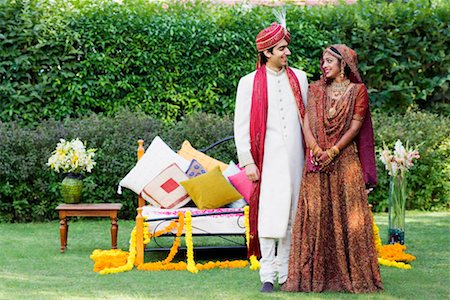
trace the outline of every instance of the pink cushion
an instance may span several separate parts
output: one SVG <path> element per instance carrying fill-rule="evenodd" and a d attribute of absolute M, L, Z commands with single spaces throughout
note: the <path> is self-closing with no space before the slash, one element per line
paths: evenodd
<path fill-rule="evenodd" d="M 229 181 L 244 198 L 248 203 L 249 201 L 252 189 L 252 182 L 248 179 L 246 175 L 245 170 L 242 170 L 242 171 L 234 175 L 228 177 Z"/>

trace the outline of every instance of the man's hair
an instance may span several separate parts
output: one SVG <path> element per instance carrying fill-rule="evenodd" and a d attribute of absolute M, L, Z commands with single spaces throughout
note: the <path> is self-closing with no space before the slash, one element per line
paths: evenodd
<path fill-rule="evenodd" d="M 261 65 L 265 65 L 267 63 L 268 59 L 264 53 L 265 50 L 258 53 L 260 59 Z M 270 47 L 272 48 L 266 49 L 267 50 L 271 53 L 273 53 L 273 51 L 274 47 Z"/>

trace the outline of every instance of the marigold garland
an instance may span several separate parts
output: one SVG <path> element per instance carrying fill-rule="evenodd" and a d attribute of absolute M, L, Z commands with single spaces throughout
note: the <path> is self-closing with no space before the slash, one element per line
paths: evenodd
<path fill-rule="evenodd" d="M 412 269 L 412 266 L 408 264 L 406 264 L 402 262 L 391 261 L 386 259 L 380 258 L 378 258 L 378 262 L 381 266 L 382 265 L 390 267 L 394 267 L 402 269 Z"/>
<path fill-rule="evenodd" d="M 92 253 L 90 257 L 94 262 L 94 272 L 98 272 L 104 269 L 109 268 L 116 268 L 125 265 L 127 261 L 128 256 L 128 252 L 119 249 L 105 250 L 96 249 Z"/>
<path fill-rule="evenodd" d="M 102 275 L 109 274 L 118 273 L 132 270 L 135 261 L 136 255 L 136 227 L 134 227 L 131 233 L 130 241 L 129 252 L 124 252 L 120 249 L 112 250 L 106 250 L 106 251 L 98 249 L 94 250 L 90 258 L 94 260 L 94 271 Z M 148 228 L 149 226 L 147 222 L 144 222 L 144 244 L 147 244 L 150 240 Z M 111 261 L 109 263 L 105 263 L 106 259 Z M 124 258 L 126 254 L 126 261 Z"/>
<path fill-rule="evenodd" d="M 237 260 L 231 261 L 225 260 L 227 261 L 215 261 L 217 262 L 210 261 L 204 264 L 197 263 L 196 266 L 198 270 L 207 270 L 217 268 L 225 269 L 228 268 L 244 268 L 248 265 L 248 261 L 246 260 Z"/>
<path fill-rule="evenodd" d="M 170 232 L 179 225 L 179 221 L 177 220 L 175 220 L 171 222 L 170 223 L 168 226 L 161 230 L 157 231 L 153 234 L 149 233 L 150 235 L 150 237 L 158 237 L 162 235 Z M 181 215 L 183 215 L 182 212 Z M 179 215 L 180 217 L 180 214 Z"/>
<path fill-rule="evenodd" d="M 155 271 L 164 270 L 187 270 L 192 273 L 196 273 L 200 270 L 207 270 L 215 268 L 245 268 L 249 263 L 247 260 L 224 261 L 208 262 L 203 264 L 199 263 L 195 263 L 193 251 L 192 230 L 192 216 L 189 211 L 184 215 L 181 211 L 178 215 L 178 219 L 171 222 L 168 226 L 161 230 L 157 231 L 152 235 L 149 230 L 149 226 L 148 222 L 144 222 L 144 244 L 148 244 L 152 236 L 156 237 L 172 231 L 177 226 L 176 237 L 167 258 L 162 261 L 142 264 L 136 267 L 139 270 L 151 270 Z M 136 227 L 131 231 L 129 252 L 118 249 L 106 250 L 95 249 L 89 257 L 94 261 L 94 272 L 104 275 L 128 271 L 132 269 L 136 258 Z M 379 229 L 373 220 L 373 233 L 375 246 L 379 257 L 377 262 L 381 265 L 411 270 L 412 266 L 406 263 L 416 260 L 415 256 L 405 253 L 406 246 L 398 244 L 388 245 L 382 245 L 381 239 L 379 235 Z M 180 238 L 183 232 L 185 228 L 185 237 L 187 249 L 187 262 L 170 263 L 177 253 L 181 242 Z M 247 247 L 249 239 L 249 208 L 247 205 L 244 209 Z M 250 269 L 255 270 L 259 268 L 259 262 L 253 254 L 250 259 Z"/>
<path fill-rule="evenodd" d="M 101 275 L 118 273 L 128 271 L 132 269 L 134 264 L 136 253 L 136 231 L 134 227 L 131 236 L 129 250 L 125 263 L 120 265 L 116 264 L 108 266 L 104 265 L 104 268 L 100 269 L 99 268 L 95 269 L 95 264 L 102 259 L 108 259 L 105 252 L 103 256 L 99 255 L 101 254 L 95 255 L 94 254 L 98 249 L 94 251 L 91 257 L 95 262 L 94 267 L 94 271 L 96 271 Z M 122 250 L 108 250 L 111 251 L 115 251 L 117 252 Z"/>
<path fill-rule="evenodd" d="M 374 240 L 377 253 L 380 253 L 382 245 L 382 242 L 379 233 L 379 229 L 377 225 L 375 223 L 372 215 L 372 224 Z"/>
<path fill-rule="evenodd" d="M 404 253 L 405 249 L 406 251 L 406 247 L 407 246 L 396 243 L 395 244 L 385 245 L 383 245 L 380 253 L 379 254 L 380 258 L 392 261 L 400 262 L 404 262 L 405 263 L 410 262 L 416 259 L 416 257 L 410 254 Z"/>
<path fill-rule="evenodd" d="M 185 227 L 186 225 L 185 233 L 185 237 L 187 252 L 187 270 L 192 273 L 198 273 L 198 270 L 195 263 L 194 258 L 193 250 L 192 229 L 192 219 L 191 212 L 187 210 L 185 217 Z"/>
<path fill-rule="evenodd" d="M 246 232 L 246 242 L 248 248 L 250 237 L 250 233 L 249 214 L 249 206 L 245 206 L 244 209 L 244 220 Z M 251 255 L 250 258 L 250 269 L 253 270 L 257 270 L 260 268 L 260 264 L 255 255 Z"/>
<path fill-rule="evenodd" d="M 187 269 L 187 265 L 186 262 L 180 261 L 182 262 L 175 263 L 171 263 L 163 264 L 160 260 L 160 262 L 145 263 L 138 266 L 137 267 L 138 270 L 149 271 L 166 271 L 173 270 L 182 271 Z"/>
<path fill-rule="evenodd" d="M 397 244 L 382 245 L 381 239 L 379 235 L 379 229 L 373 219 L 373 229 L 374 241 L 375 245 L 378 255 L 378 263 L 385 266 L 394 267 L 404 269 L 410 269 L 413 267 L 405 262 L 410 262 L 416 259 L 416 257 L 412 255 L 405 253 L 406 247 L 407 246 L 396 243 Z"/>
<path fill-rule="evenodd" d="M 172 246 L 166 259 L 157 262 L 145 263 L 137 266 L 138 270 L 158 271 L 163 270 L 187 270 L 192 273 L 196 273 L 200 270 L 207 270 L 215 268 L 246 268 L 249 264 L 249 260 L 219 261 L 210 261 L 203 264 L 199 263 L 195 263 L 193 249 L 194 249 L 192 237 L 192 215 L 189 211 L 184 214 L 181 212 L 178 213 L 178 219 L 173 221 L 163 229 L 151 234 L 149 230 L 149 226 L 148 222 L 144 222 L 144 244 L 148 244 L 152 237 L 157 237 L 169 232 L 177 227 L 176 237 Z M 94 250 L 90 257 L 94 260 L 94 271 L 100 274 L 109 274 L 123 272 L 131 270 L 135 262 L 136 252 L 136 227 L 131 231 L 129 252 L 118 250 Z M 181 243 L 181 236 L 185 229 L 185 238 L 187 250 L 187 262 L 182 262 L 172 263 L 173 258 L 177 253 Z M 247 243 L 248 246 L 249 222 L 248 216 L 249 210 L 247 205 L 244 209 Z M 259 262 L 255 256 L 250 256 L 250 269 L 255 270 L 259 268 Z"/>
<path fill-rule="evenodd" d="M 171 262 L 177 253 L 180 245 L 181 243 L 180 237 L 182 234 L 184 226 L 184 215 L 181 213 L 179 213 L 179 217 L 178 228 L 177 232 L 176 237 L 168 255 L 166 259 L 162 261 L 163 264 L 167 264 Z"/>
<path fill-rule="evenodd" d="M 145 263 L 138 266 L 138 270 L 185 270 L 185 265 L 177 263 L 172 264 L 171 262 L 175 256 L 178 252 L 181 243 L 180 236 L 182 235 L 184 227 L 184 215 L 181 211 L 178 214 L 178 220 L 172 222 L 165 228 L 155 233 L 153 236 L 157 237 L 174 229 L 176 225 L 178 226 L 177 230 L 176 237 L 167 257 L 167 258 L 162 261 L 156 262 Z"/>

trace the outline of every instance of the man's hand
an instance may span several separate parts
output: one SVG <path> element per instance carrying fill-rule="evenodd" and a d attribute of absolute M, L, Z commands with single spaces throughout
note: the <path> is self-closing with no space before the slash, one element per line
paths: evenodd
<path fill-rule="evenodd" d="M 260 173 L 258 168 L 257 168 L 256 164 L 252 163 L 254 164 L 250 164 L 246 166 L 245 165 L 245 170 L 247 178 L 251 181 L 258 181 L 260 177 Z"/>

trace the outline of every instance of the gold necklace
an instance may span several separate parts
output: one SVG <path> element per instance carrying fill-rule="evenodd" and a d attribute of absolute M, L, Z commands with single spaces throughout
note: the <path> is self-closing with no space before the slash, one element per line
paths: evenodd
<path fill-rule="evenodd" d="M 339 101 L 345 93 L 350 83 L 350 80 L 346 80 L 340 83 L 338 83 L 334 81 L 330 84 L 329 89 L 331 95 L 326 96 L 329 100 L 329 104 L 330 108 L 328 110 L 328 115 L 331 119 L 332 118 L 334 117 L 337 111 L 336 106 Z"/>
<path fill-rule="evenodd" d="M 331 92 L 334 94 L 335 93 L 341 93 L 341 94 L 345 92 L 347 88 L 350 83 L 350 80 L 348 79 L 341 82 L 339 83 L 335 81 L 333 81 L 330 85 Z"/>

